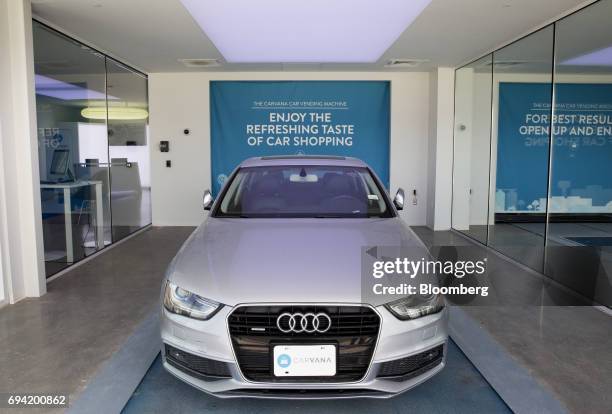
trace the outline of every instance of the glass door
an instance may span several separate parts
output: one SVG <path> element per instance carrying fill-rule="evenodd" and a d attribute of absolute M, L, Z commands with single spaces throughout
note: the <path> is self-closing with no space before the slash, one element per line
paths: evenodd
<path fill-rule="evenodd" d="M 110 164 L 111 188 L 112 228 L 113 240 L 116 241 L 151 223 L 150 188 L 150 157 L 149 153 L 147 80 L 144 76 L 129 69 L 109 58 L 107 62 L 108 79 L 107 83 L 108 103 L 108 137 Z"/>
<path fill-rule="evenodd" d="M 100 54 L 57 33 L 34 21 L 33 27 L 35 78 L 42 216 L 46 272 L 49 276 L 99 250 L 111 242 L 108 155 L 108 145 L 105 116 L 94 117 L 90 115 L 104 109 L 106 105 L 106 81 L 105 58 Z"/>

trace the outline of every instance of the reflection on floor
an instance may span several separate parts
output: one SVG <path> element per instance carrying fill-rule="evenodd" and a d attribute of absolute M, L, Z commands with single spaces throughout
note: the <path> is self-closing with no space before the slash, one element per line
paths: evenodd
<path fill-rule="evenodd" d="M 497 279 L 503 283 L 496 283 L 496 296 L 506 298 L 507 305 L 496 303 L 480 306 L 462 306 L 463 310 L 493 336 L 496 341 L 517 361 L 533 374 L 536 379 L 554 392 L 558 399 L 566 405 L 572 413 L 595 413 L 612 412 L 612 396 L 609 391 L 612 387 L 612 316 L 590 306 L 554 306 L 555 301 L 550 302 L 552 297 L 559 301 L 564 290 L 557 290 L 544 279 L 494 254 L 487 253 L 487 249 L 458 234 L 448 231 L 434 232 L 424 226 L 412 227 L 427 246 L 470 246 L 481 251 L 481 255 L 488 257 L 487 267 L 491 266 Z M 582 277 L 579 271 L 573 270 L 573 279 Z M 562 303 L 568 303 L 569 298 L 564 298 Z"/>
<path fill-rule="evenodd" d="M 555 280 L 598 303 L 612 308 L 612 223 L 583 222 L 577 223 L 554 222 L 549 225 L 547 247 L 545 253 L 545 224 L 535 223 L 499 223 L 488 227 L 489 246 L 538 272 L 546 274 Z M 485 242 L 487 226 L 471 226 L 469 231 L 461 231 L 472 238 L 476 236 L 485 238 L 478 241 Z M 576 278 L 576 272 L 581 274 L 580 278 Z"/>
<path fill-rule="evenodd" d="M 461 229 L 461 232 L 473 239 L 482 243 L 486 243 L 487 239 L 487 232 L 488 230 L 486 225 L 470 225 L 469 228 Z"/>
<path fill-rule="evenodd" d="M 487 239 L 487 230 L 490 245 L 499 247 L 508 246 L 519 246 L 532 247 L 543 246 L 545 234 L 545 223 L 531 222 L 533 223 L 497 223 L 488 227 L 485 225 L 472 225 L 467 229 L 462 229 L 461 232 L 470 237 L 480 242 L 485 243 Z M 549 226 L 549 244 L 564 245 L 575 245 L 578 244 L 570 239 L 574 237 L 608 237 L 612 235 L 612 223 L 580 222 L 582 223 L 551 223 Z"/>
<path fill-rule="evenodd" d="M 382 400 L 362 399 L 313 401 L 245 399 L 220 399 L 206 394 L 180 381 L 164 370 L 159 356 L 124 409 L 123 414 L 138 413 L 271 413 L 360 413 L 399 413 L 403 412 L 422 413 L 505 413 L 511 412 L 500 398 L 452 341 L 449 344 L 447 365 L 442 372 L 430 380 L 405 393 L 391 399 Z"/>

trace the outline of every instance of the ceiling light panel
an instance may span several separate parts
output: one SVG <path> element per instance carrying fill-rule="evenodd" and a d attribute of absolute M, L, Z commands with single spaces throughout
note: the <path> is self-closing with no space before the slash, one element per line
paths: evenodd
<path fill-rule="evenodd" d="M 612 46 L 604 48 L 561 62 L 561 64 L 565 65 L 588 66 L 612 66 Z"/>
<path fill-rule="evenodd" d="M 216 0 L 180 0 L 208 37 L 215 45 L 227 62 L 235 63 L 375 63 L 401 34 L 421 13 L 432 0 Z"/>
<path fill-rule="evenodd" d="M 37 94 L 64 100 L 102 100 L 106 99 L 113 100 L 119 98 L 109 95 L 108 96 L 103 92 L 93 90 L 74 84 L 61 81 L 53 78 L 38 74 L 35 74 L 35 89 Z"/>

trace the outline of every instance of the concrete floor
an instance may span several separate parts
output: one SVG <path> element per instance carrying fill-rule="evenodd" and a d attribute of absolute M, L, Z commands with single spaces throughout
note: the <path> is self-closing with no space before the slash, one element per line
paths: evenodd
<path fill-rule="evenodd" d="M 40 298 L 23 300 L 0 311 L 0 392 L 56 392 L 69 393 L 71 401 L 75 399 L 102 364 L 117 352 L 138 324 L 154 310 L 159 300 L 160 286 L 167 265 L 193 228 L 149 228 L 88 262 L 77 267 L 48 285 L 48 294 Z M 20 410 L 11 409 L 15 414 Z"/>
<path fill-rule="evenodd" d="M 516 361 L 527 369 L 535 378 L 555 395 L 572 413 L 607 413 L 612 412 L 612 337 L 612 318 L 609 313 L 605 313 L 591 306 L 556 306 L 549 299 L 555 298 L 563 303 L 573 303 L 572 297 L 568 297 L 564 291 L 546 283 L 544 279 L 494 254 L 453 232 L 434 232 L 425 227 L 413 227 L 427 246 L 471 245 L 481 250 L 489 259 L 488 267 L 494 269 L 493 277 L 506 283 L 495 283 L 497 297 L 504 297 L 504 302 L 483 303 L 479 306 L 462 306 L 463 310 L 487 331 Z M 580 305 L 580 301 L 576 300 L 575 304 Z"/>
<path fill-rule="evenodd" d="M 164 370 L 159 356 L 124 409 L 123 414 L 140 413 L 267 413 L 345 413 L 349 414 L 368 413 L 398 413 L 402 412 L 423 413 L 511 413 L 509 409 L 485 380 L 451 340 L 449 347 L 447 365 L 443 371 L 430 380 L 405 393 L 391 399 L 380 400 L 364 399 L 321 401 L 272 400 L 250 399 L 221 399 L 210 396 L 180 381 Z"/>

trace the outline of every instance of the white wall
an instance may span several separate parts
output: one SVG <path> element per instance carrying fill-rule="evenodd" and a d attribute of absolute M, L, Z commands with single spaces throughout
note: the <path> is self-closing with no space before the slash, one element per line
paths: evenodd
<path fill-rule="evenodd" d="M 452 221 L 453 228 L 460 230 L 468 230 L 471 225 L 486 225 L 488 208 L 491 116 L 491 74 L 475 72 L 473 68 L 463 68 L 457 72 L 454 132 L 454 155 Z"/>
<path fill-rule="evenodd" d="M 428 147 L 427 193 L 427 204 L 429 207 L 426 212 L 426 225 L 433 230 L 435 223 L 435 187 L 436 175 L 435 156 L 437 148 L 437 125 L 438 85 L 438 72 L 435 70 L 430 73 L 429 82 L 429 114 L 428 118 L 429 122 Z"/>
<path fill-rule="evenodd" d="M 454 91 L 454 68 L 437 68 L 430 76 L 430 94 L 428 161 L 428 177 L 427 226 L 434 230 L 449 230 L 451 225 L 453 143 Z"/>
<path fill-rule="evenodd" d="M 488 172 L 490 167 L 491 137 L 492 120 L 491 115 L 491 73 L 474 73 L 473 89 L 473 101 L 471 154 L 470 187 L 471 191 L 470 198 L 469 224 L 483 226 L 487 224 L 487 217 L 489 198 L 489 176 Z"/>
<path fill-rule="evenodd" d="M 2 258 L 2 275 L 6 278 L 7 296 L 11 302 L 30 296 L 40 296 L 46 292 L 42 238 L 42 223 L 39 186 L 38 152 L 37 147 L 32 36 L 31 3 L 27 0 L 0 1 L 0 50 L 2 54 L 0 61 L 0 125 L 1 131 L 0 166 L 0 247 Z"/>
<path fill-rule="evenodd" d="M 4 168 L 0 165 L 0 306 L 2 306 L 8 302 L 7 292 L 10 291 L 9 285 L 10 281 L 8 276 L 10 270 L 8 256 L 5 260 L 8 248 L 7 218 L 6 213 L 6 197 L 4 172 Z M 0 161 L 4 160 L 3 152 L 2 125 L 2 121 L 0 118 Z"/>
<path fill-rule="evenodd" d="M 2 251 L 0 251 L 0 308 L 8 302 L 5 293 L 5 280 L 3 270 Z M 0 228 L 0 231 L 2 231 L 2 228 Z"/>
<path fill-rule="evenodd" d="M 151 142 L 151 173 L 153 225 L 163 226 L 174 225 L 198 225 L 204 217 L 201 205 L 202 192 L 211 185 L 210 158 L 209 81 L 214 80 L 389 80 L 391 84 L 391 139 L 390 182 L 392 195 L 401 185 L 407 193 L 407 204 L 401 216 L 411 225 L 422 225 L 426 224 L 427 198 L 427 162 L 429 123 L 429 73 L 319 72 L 235 72 L 207 73 L 154 73 L 149 75 L 150 132 Z M 159 153 L 158 145 L 160 140 L 170 140 L 170 153 Z M 412 204 L 412 190 L 417 189 L 417 205 Z M 192 132 L 187 137 L 181 132 L 188 127 Z M 172 168 L 166 168 L 165 160 L 172 160 Z"/>
<path fill-rule="evenodd" d="M 454 124 L 453 169 L 452 176 L 453 180 L 452 203 L 452 228 L 459 230 L 468 230 L 470 213 L 470 176 L 473 118 L 473 96 L 474 74 L 472 68 L 464 68 L 455 73 L 455 109 Z"/>

